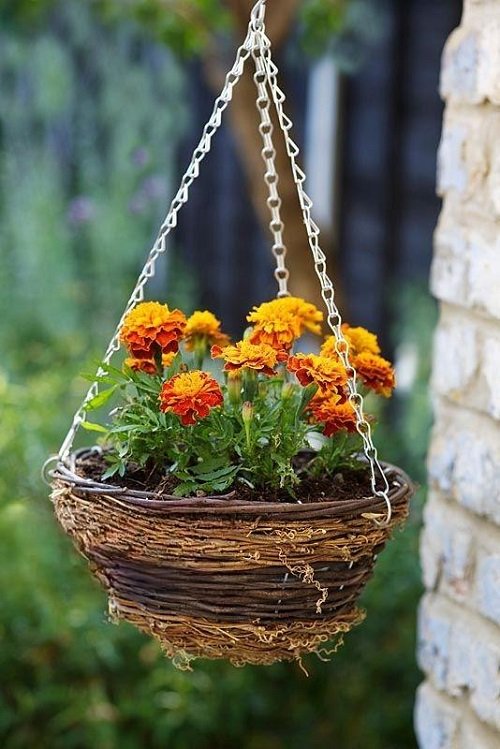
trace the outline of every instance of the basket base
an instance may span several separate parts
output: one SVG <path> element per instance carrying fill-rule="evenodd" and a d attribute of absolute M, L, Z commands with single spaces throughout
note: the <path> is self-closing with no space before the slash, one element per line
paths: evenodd
<path fill-rule="evenodd" d="M 175 615 L 157 615 L 130 601 L 111 595 L 109 599 L 109 613 L 113 621 L 125 620 L 159 641 L 162 649 L 178 669 L 189 670 L 192 661 L 198 658 L 223 659 L 230 661 L 234 666 L 255 665 L 269 665 L 282 661 L 300 661 L 305 654 L 313 653 L 323 660 L 327 660 L 342 643 L 342 636 L 365 619 L 365 612 L 356 607 L 329 618 L 314 620 L 302 620 L 290 622 L 216 622 L 206 619 Z"/>

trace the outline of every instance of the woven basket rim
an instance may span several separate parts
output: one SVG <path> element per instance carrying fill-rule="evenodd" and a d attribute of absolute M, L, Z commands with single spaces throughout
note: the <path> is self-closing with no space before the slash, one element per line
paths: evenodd
<path fill-rule="evenodd" d="M 64 460 L 59 460 L 50 474 L 53 481 L 70 486 L 80 494 L 83 500 L 97 494 L 105 496 L 110 503 L 125 506 L 136 511 L 142 510 L 154 513 L 175 513 L 233 515 L 252 515 L 256 517 L 282 515 L 308 518 L 312 516 L 356 516 L 366 513 L 385 514 L 386 506 L 384 498 L 371 494 L 359 499 L 340 499 L 302 503 L 296 502 L 279 502 L 251 501 L 238 499 L 236 490 L 224 495 L 197 497 L 179 497 L 172 495 L 132 489 L 114 484 L 96 481 L 80 475 L 77 471 L 77 461 L 89 455 L 103 452 L 99 447 L 84 447 L 73 452 Z M 398 467 L 382 461 L 381 465 L 389 481 L 389 501 L 393 507 L 407 500 L 415 491 L 414 484 L 404 471 Z"/>

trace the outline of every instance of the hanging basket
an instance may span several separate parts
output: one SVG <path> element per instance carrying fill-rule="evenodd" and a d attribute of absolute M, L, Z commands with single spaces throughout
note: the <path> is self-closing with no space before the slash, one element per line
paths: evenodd
<path fill-rule="evenodd" d="M 57 518 L 90 564 L 91 570 L 108 592 L 111 618 L 125 620 L 158 639 L 167 655 L 181 666 L 188 666 L 191 658 L 224 658 L 235 664 L 270 664 L 276 661 L 299 659 L 309 651 L 326 656 L 352 626 L 362 621 L 364 614 L 357 606 L 358 597 L 372 573 L 375 561 L 395 527 L 406 518 L 412 489 L 411 481 L 400 469 L 384 464 L 383 468 L 389 482 L 392 517 L 389 524 L 375 524 L 385 516 L 385 500 L 375 496 L 354 500 L 328 500 L 308 503 L 254 502 L 238 499 L 237 492 L 225 497 L 177 498 L 102 483 L 89 478 L 99 448 L 79 450 L 53 471 L 53 499 Z"/>
<path fill-rule="evenodd" d="M 352 368 L 331 281 L 326 272 L 326 258 L 319 245 L 319 230 L 311 215 L 311 202 L 303 187 L 305 176 L 297 162 L 298 148 L 289 134 L 292 124 L 283 111 L 284 96 L 277 82 L 277 69 L 271 57 L 270 44 L 264 28 L 265 0 L 258 0 L 252 12 L 247 35 L 240 48 L 187 170 L 102 361 L 107 365 L 120 346 L 119 337 L 126 316 L 144 297 L 144 288 L 154 273 L 157 259 L 166 249 L 166 238 L 177 222 L 178 212 L 188 199 L 190 186 L 196 177 L 248 58 L 253 58 L 265 171 L 279 296 L 288 295 L 280 205 L 270 111 L 272 102 L 290 161 L 314 265 L 327 311 L 326 321 L 334 337 L 337 354 L 347 373 L 348 400 L 356 416 L 356 429 L 362 439 L 367 479 L 363 491 L 348 499 L 336 497 L 334 482 L 322 501 L 265 501 L 265 496 L 252 501 L 235 491 L 227 495 L 180 498 L 153 491 L 139 491 L 132 482 L 117 485 L 100 480 L 103 458 L 99 447 L 71 452 L 75 436 L 86 417 L 87 405 L 99 395 L 100 367 L 63 443 L 50 474 L 56 515 L 108 593 L 111 618 L 125 620 L 157 638 L 168 656 L 183 668 L 195 657 L 224 658 L 236 665 L 263 664 L 296 659 L 312 651 L 323 657 L 336 648 L 344 633 L 364 618 L 356 603 L 372 572 L 375 561 L 395 527 L 406 518 L 413 485 L 401 469 L 379 462 Z"/>

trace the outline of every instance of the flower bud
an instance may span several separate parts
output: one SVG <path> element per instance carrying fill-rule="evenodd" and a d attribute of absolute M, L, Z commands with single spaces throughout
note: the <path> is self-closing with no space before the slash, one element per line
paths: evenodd
<path fill-rule="evenodd" d="M 284 401 L 289 400 L 293 395 L 296 386 L 292 383 L 285 383 L 282 388 L 281 395 L 281 399 Z"/>
<path fill-rule="evenodd" d="M 204 335 L 194 335 L 193 338 L 193 348 L 195 355 L 199 360 L 203 361 L 207 351 L 208 346 L 207 337 Z"/>
<path fill-rule="evenodd" d="M 242 381 L 240 375 L 233 376 L 229 375 L 227 385 L 227 390 L 230 403 L 234 406 L 236 406 L 240 403 L 241 395 Z"/>
<path fill-rule="evenodd" d="M 248 401 L 245 401 L 242 406 L 242 419 L 244 424 L 248 424 L 252 421 L 253 417 L 254 409 L 252 403 Z"/>

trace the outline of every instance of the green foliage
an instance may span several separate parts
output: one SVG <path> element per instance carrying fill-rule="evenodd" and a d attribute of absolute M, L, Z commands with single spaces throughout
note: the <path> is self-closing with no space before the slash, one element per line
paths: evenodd
<path fill-rule="evenodd" d="M 23 26 L 23 28 L 36 26 L 45 16 L 48 10 L 53 4 L 53 0 L 2 0 L 0 7 L 0 19 L 2 26 Z"/>
<path fill-rule="evenodd" d="M 136 23 L 155 39 L 164 44 L 181 57 L 197 56 L 213 52 L 220 44 L 221 37 L 231 32 L 234 25 L 236 13 L 241 13 L 240 9 L 232 10 L 231 5 L 220 0 L 171 0 L 167 3 L 162 0 L 94 0 L 93 5 L 105 23 L 111 26 L 125 22 Z M 345 38 L 351 44 L 354 37 L 368 42 L 378 35 L 381 14 L 374 0 L 302 0 L 297 11 L 297 17 L 303 48 L 312 56 L 320 55 L 327 50 L 333 51 L 343 63 L 349 58 L 343 46 Z M 47 18 L 58 0 L 5 0 L 4 8 L 0 10 L 0 16 L 8 23 L 23 28 L 33 29 Z"/>
<path fill-rule="evenodd" d="M 302 4 L 299 13 L 304 29 L 304 47 L 312 54 L 317 54 L 324 49 L 331 41 L 333 35 L 338 34 L 343 26 L 348 5 L 351 0 L 309 0 Z"/>
<path fill-rule="evenodd" d="M 130 0 L 125 4 L 119 0 L 98 0 L 98 5 L 105 19 L 112 24 L 125 18 L 133 19 L 148 30 L 154 37 L 182 56 L 199 55 L 212 45 L 216 34 L 230 28 L 230 18 L 226 7 L 218 0 L 175 0 L 169 3 L 168 11 L 161 0 Z"/>
<path fill-rule="evenodd" d="M 9 353 L 9 366 L 28 360 L 27 348 L 65 337 L 65 347 L 84 330 L 99 344 L 105 331 L 110 332 L 137 273 L 138 266 L 165 209 L 170 189 L 174 149 L 185 118 L 180 93 L 183 79 L 178 67 L 164 49 L 147 47 L 137 32 L 127 28 L 105 29 L 96 23 L 86 3 L 72 1 L 58 5 L 52 24 L 32 38 L 0 31 L 0 64 L 4 73 L 0 96 L 0 242 L 2 261 L 0 268 L 0 319 L 5 320 L 16 310 L 15 325 L 0 325 L 0 346 Z M 22 338 L 23 348 L 14 346 Z"/>
<path fill-rule="evenodd" d="M 246 372 L 235 396 L 234 385 L 222 385 L 225 401 L 223 407 L 212 409 L 208 415 L 193 425 L 183 426 L 177 415 L 160 411 L 159 402 L 162 383 L 188 367 L 179 353 L 170 366 L 154 376 L 135 371 L 126 366 L 122 369 L 101 363 L 100 368 L 103 373 L 98 379 L 99 384 L 107 386 L 86 405 L 86 412 L 102 409 L 113 398 L 112 421 L 102 440 L 103 444 L 114 448 L 107 458 L 110 465 L 102 477 L 123 476 L 131 465 L 153 468 L 180 480 L 174 492 L 180 496 L 197 492 L 218 493 L 226 491 L 236 480 L 252 488 L 285 489 L 292 496 L 301 479 L 294 468 L 294 461 L 301 450 L 317 450 L 306 466 L 308 474 L 318 476 L 326 472 L 332 474 L 341 467 L 357 463 L 354 457 L 360 446 L 358 437 L 344 433 L 328 438 L 321 436 L 321 426 L 310 424 L 306 416 L 307 405 L 317 389 L 314 385 L 304 388 L 297 384 L 285 383 L 286 371 L 282 376 L 258 378 L 252 371 Z M 102 431 L 103 427 L 92 422 L 86 427 L 92 431 Z M 242 401 L 242 397 L 251 397 L 251 401 Z"/>

